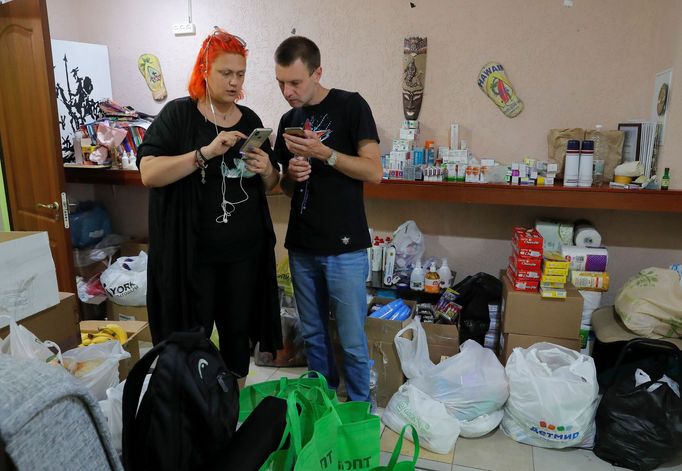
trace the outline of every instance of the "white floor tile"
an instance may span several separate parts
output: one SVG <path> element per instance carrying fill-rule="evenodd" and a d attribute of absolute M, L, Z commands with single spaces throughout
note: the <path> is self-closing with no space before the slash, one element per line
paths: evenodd
<path fill-rule="evenodd" d="M 451 464 L 435 461 L 422 459 L 418 459 L 416 466 L 418 470 L 429 471 L 451 471 Z M 380 457 L 380 464 L 383 466 L 387 465 L 391 457 L 391 453 L 381 452 Z M 412 458 L 407 456 L 401 455 L 398 462 L 407 461 L 412 461 Z"/>
<path fill-rule="evenodd" d="M 254 364 L 252 359 L 250 364 L 249 371 L 246 381 L 246 386 L 266 381 L 274 374 L 277 372 L 278 368 L 270 367 L 261 367 Z"/>
<path fill-rule="evenodd" d="M 272 375 L 271 379 L 277 379 L 281 377 L 285 377 L 293 379 L 299 378 L 302 374 L 309 370 L 307 368 L 280 368 Z"/>
<path fill-rule="evenodd" d="M 482 470 L 479 468 L 475 468 L 457 465 L 455 463 L 452 467 L 451 471 L 488 471 L 486 470 Z"/>
<path fill-rule="evenodd" d="M 577 449 L 550 449 L 537 447 L 533 447 L 533 462 L 536 470 L 541 470 L 550 469 L 553 471 L 571 471 L 575 470 L 606 471 L 613 471 L 613 466 L 609 463 L 600 459 L 591 450 Z"/>
<path fill-rule="evenodd" d="M 505 436 L 500 429 L 486 436 L 480 438 L 470 439 L 460 437 L 457 441 L 454 454 L 454 464 L 462 466 L 492 471 L 533 471 L 532 447 L 518 443 Z"/>

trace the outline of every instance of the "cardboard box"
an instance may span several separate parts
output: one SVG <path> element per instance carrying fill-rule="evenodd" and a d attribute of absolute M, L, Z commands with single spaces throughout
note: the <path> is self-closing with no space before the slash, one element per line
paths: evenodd
<path fill-rule="evenodd" d="M 412 321 L 416 308 L 416 301 L 403 300 L 406 304 L 412 308 L 409 318 L 403 322 L 378 319 L 367 317 L 365 328 L 368 341 L 369 354 L 374 363 L 378 376 L 377 403 L 379 407 L 385 407 L 392 396 L 405 381 L 400 362 L 394 342 L 395 335 L 403 328 Z M 385 304 L 394 300 L 390 298 L 374 297 L 370 304 Z"/>
<path fill-rule="evenodd" d="M 59 299 L 59 303 L 56 305 L 25 318 L 17 321 L 17 323 L 25 327 L 42 341 L 50 340 L 56 343 L 63 352 L 76 347 L 81 341 L 80 336 L 78 307 L 76 295 L 71 293 L 58 293 Z M 9 327 L 4 319 L 0 319 L 0 338 L 5 338 L 9 333 Z"/>
<path fill-rule="evenodd" d="M 59 304 L 60 300 L 55 267 L 51 252 L 47 232 L 14 232 L 0 232 L 0 314 L 9 314 L 17 321 Z"/>
<path fill-rule="evenodd" d="M 142 251 L 148 253 L 149 247 L 148 242 L 140 239 L 132 239 L 134 240 L 124 242 L 121 246 L 120 251 L 120 256 L 135 256 L 139 255 L 139 252 Z"/>
<path fill-rule="evenodd" d="M 459 352 L 459 342 L 458 329 L 456 325 L 425 323 L 421 323 L 426 333 L 427 342 L 429 350 L 429 357 L 434 364 L 440 363 L 442 357 L 449 357 L 453 356 Z"/>
<path fill-rule="evenodd" d="M 124 350 L 130 353 L 131 357 L 119 362 L 119 379 L 123 381 L 136 363 L 140 359 L 139 340 L 138 334 L 148 328 L 147 322 L 137 321 L 118 321 L 114 323 L 119 325 L 125 330 L 128 335 L 128 340 L 123 346 Z M 82 321 L 80 324 L 80 331 L 84 333 L 93 333 L 98 331 L 101 327 L 114 322 L 109 320 L 105 321 L 98 321 L 93 320 L 89 321 Z"/>
<path fill-rule="evenodd" d="M 108 299 L 106 303 L 107 318 L 113 321 L 142 321 L 146 323 L 149 322 L 147 310 L 146 306 L 125 306 L 119 305 Z M 151 334 L 148 326 L 138 334 L 137 338 L 142 341 L 148 342 L 152 342 Z"/>
<path fill-rule="evenodd" d="M 503 294 L 501 310 L 502 322 L 502 332 L 511 334 L 532 335 L 568 339 L 578 339 L 583 307 L 583 299 L 579 292 L 570 284 L 566 285 L 567 295 L 566 299 L 550 299 L 542 298 L 538 292 L 524 292 L 514 290 L 507 277 L 502 277 L 503 287 Z"/>
<path fill-rule="evenodd" d="M 505 333 L 500 336 L 500 349 L 499 358 L 502 364 L 506 364 L 506 362 L 515 347 L 527 348 L 539 342 L 547 342 L 559 345 L 576 351 L 580 351 L 580 344 L 579 335 L 576 331 L 576 338 L 574 339 L 557 338 L 540 336 L 529 335 L 511 334 Z"/>

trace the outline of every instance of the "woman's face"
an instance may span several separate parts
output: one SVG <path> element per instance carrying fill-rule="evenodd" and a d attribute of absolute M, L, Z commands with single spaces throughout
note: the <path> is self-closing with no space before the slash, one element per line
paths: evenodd
<path fill-rule="evenodd" d="M 242 89 L 244 81 L 246 66 L 246 58 L 238 54 L 230 53 L 223 53 L 216 56 L 210 68 L 207 82 L 207 92 L 214 103 L 220 103 L 224 104 L 233 103 L 242 95 Z"/>

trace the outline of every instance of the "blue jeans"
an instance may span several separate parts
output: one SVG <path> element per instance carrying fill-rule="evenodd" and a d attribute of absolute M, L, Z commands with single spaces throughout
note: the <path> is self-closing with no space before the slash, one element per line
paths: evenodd
<path fill-rule="evenodd" d="M 290 266 L 296 302 L 301 321 L 302 331 L 309 368 L 324 374 L 332 388 L 338 387 L 339 378 L 328 329 L 328 322 L 330 310 L 335 316 L 341 345 L 343 350 L 344 374 L 348 398 L 354 401 L 369 401 L 369 358 L 367 340 L 364 329 L 367 311 L 366 300 L 366 278 L 368 273 L 367 250 L 331 256 L 316 256 L 289 251 Z"/>

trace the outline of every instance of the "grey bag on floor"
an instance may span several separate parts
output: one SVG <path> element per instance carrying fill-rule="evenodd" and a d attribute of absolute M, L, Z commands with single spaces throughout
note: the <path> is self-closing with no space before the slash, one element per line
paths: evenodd
<path fill-rule="evenodd" d="M 9 458 L 17 469 L 34 471 L 67 469 L 118 470 L 123 469 L 112 445 L 107 425 L 97 402 L 82 384 L 61 367 L 48 365 L 34 360 L 22 360 L 0 353 L 0 439 Z M 0 463 L 4 463 L 5 457 L 0 457 Z"/>

